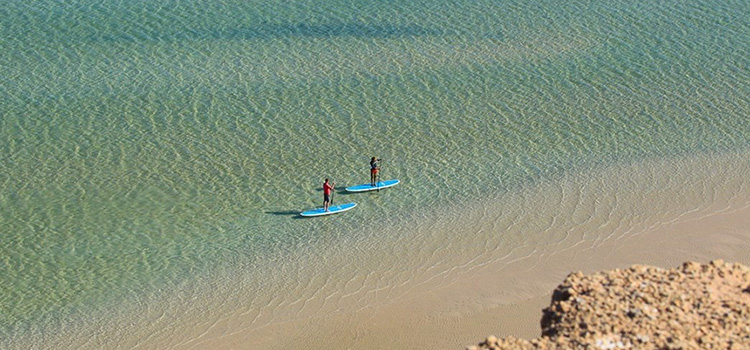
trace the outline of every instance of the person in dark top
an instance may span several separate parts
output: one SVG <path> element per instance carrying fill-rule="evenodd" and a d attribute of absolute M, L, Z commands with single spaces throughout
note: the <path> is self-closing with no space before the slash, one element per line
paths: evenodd
<path fill-rule="evenodd" d="M 372 157 L 372 158 L 370 162 L 370 172 L 371 186 L 376 186 L 377 176 L 378 178 L 378 173 L 380 169 L 378 162 L 380 159 L 375 158 L 377 157 Z"/>

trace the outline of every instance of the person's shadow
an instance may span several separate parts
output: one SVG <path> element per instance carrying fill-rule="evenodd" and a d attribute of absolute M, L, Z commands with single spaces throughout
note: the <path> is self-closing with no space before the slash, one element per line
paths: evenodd
<path fill-rule="evenodd" d="M 299 211 L 287 210 L 282 210 L 278 211 L 267 211 L 264 213 L 268 214 L 280 216 L 289 216 L 298 215 L 299 213 Z"/>
<path fill-rule="evenodd" d="M 291 218 L 292 219 L 304 219 L 306 218 L 300 215 L 301 211 L 293 210 L 278 210 L 276 211 L 265 211 L 266 214 L 278 216 L 287 216 Z"/>

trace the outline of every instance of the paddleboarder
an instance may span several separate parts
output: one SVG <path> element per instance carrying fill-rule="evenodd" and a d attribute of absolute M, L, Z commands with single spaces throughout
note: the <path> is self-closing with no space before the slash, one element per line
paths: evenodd
<path fill-rule="evenodd" d="M 331 195 L 332 191 L 335 187 L 335 182 L 331 183 L 329 183 L 329 179 L 327 178 L 326 177 L 323 185 L 324 201 L 323 207 L 325 212 L 329 212 L 329 206 L 331 203 Z"/>
<path fill-rule="evenodd" d="M 375 157 L 372 157 L 371 161 L 370 162 L 370 170 L 371 186 L 376 186 L 377 176 L 380 169 L 378 162 L 382 160 Z"/>

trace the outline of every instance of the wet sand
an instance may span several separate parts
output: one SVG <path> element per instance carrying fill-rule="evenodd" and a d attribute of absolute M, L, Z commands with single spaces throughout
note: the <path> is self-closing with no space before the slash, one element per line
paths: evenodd
<path fill-rule="evenodd" d="M 189 343 L 185 348 L 284 349 L 300 348 L 343 349 L 401 349 L 420 348 L 443 349 L 462 349 L 467 345 L 475 344 L 489 335 L 531 338 L 539 336 L 541 332 L 539 324 L 543 308 L 549 304 L 551 292 L 570 272 L 579 271 L 587 273 L 637 264 L 647 264 L 662 267 L 674 267 L 685 261 L 707 262 L 714 259 L 723 259 L 728 262 L 750 263 L 750 207 L 728 208 L 700 217 L 682 217 L 669 224 L 631 236 L 605 241 L 595 249 L 583 249 L 581 244 L 562 251 L 540 251 L 511 263 L 503 262 L 472 273 L 459 276 L 449 286 L 418 288 L 387 304 L 349 311 L 342 307 L 342 311 L 333 315 L 292 321 Z"/>

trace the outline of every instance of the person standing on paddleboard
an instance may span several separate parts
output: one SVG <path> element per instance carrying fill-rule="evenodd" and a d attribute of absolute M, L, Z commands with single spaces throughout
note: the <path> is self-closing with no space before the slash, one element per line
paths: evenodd
<path fill-rule="evenodd" d="M 331 185 L 328 180 L 330 179 L 326 178 L 323 185 L 324 200 L 324 204 L 323 205 L 325 211 L 328 212 L 329 210 L 329 206 L 331 203 L 331 192 L 334 188 L 335 187 L 335 183 L 334 181 Z"/>
<path fill-rule="evenodd" d="M 377 176 L 380 169 L 378 162 L 382 159 L 377 159 L 376 157 L 372 157 L 371 161 L 370 162 L 370 170 L 371 186 L 376 186 Z"/>

